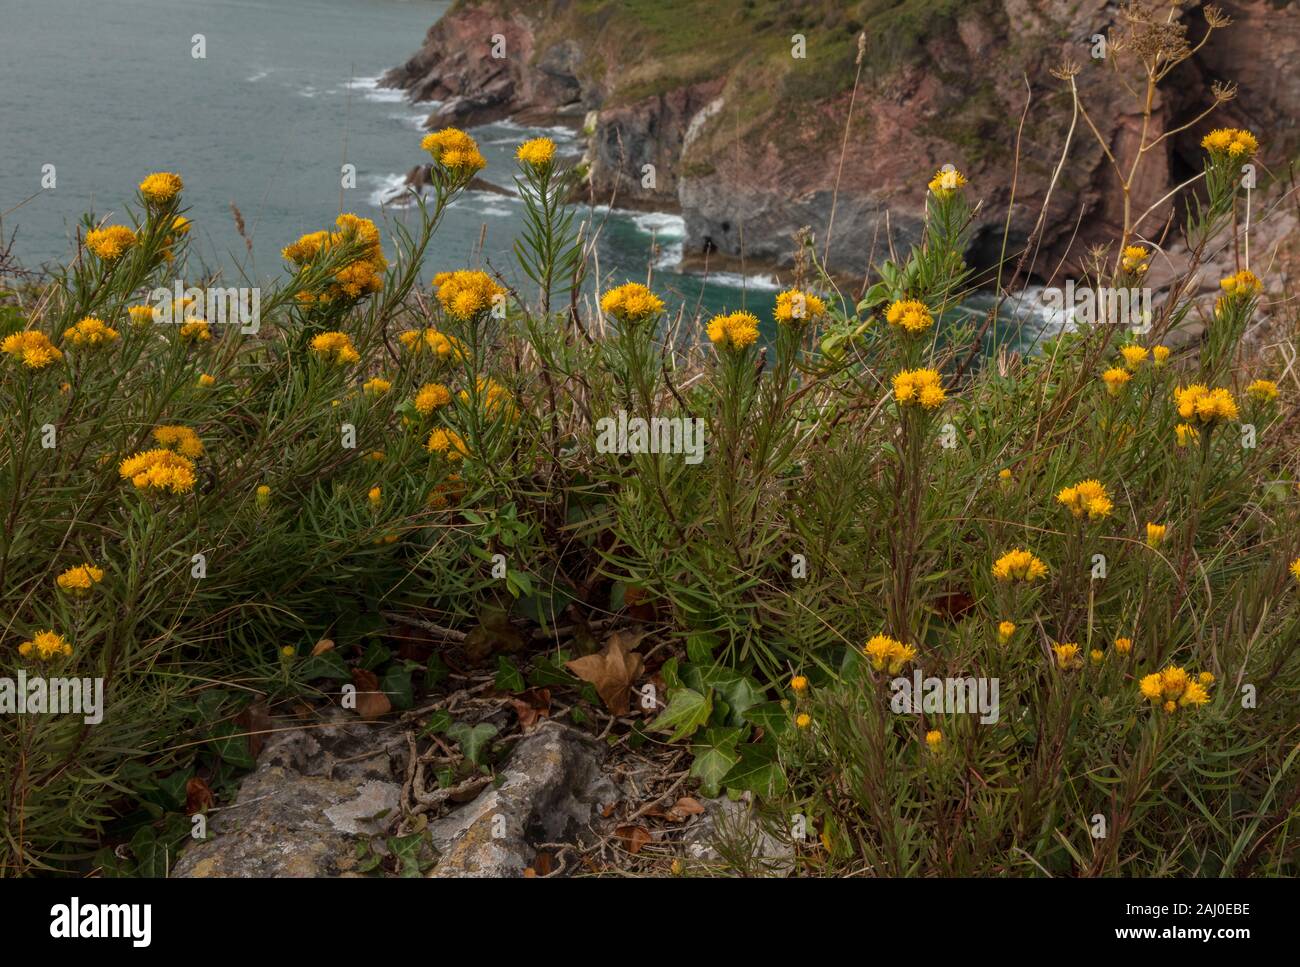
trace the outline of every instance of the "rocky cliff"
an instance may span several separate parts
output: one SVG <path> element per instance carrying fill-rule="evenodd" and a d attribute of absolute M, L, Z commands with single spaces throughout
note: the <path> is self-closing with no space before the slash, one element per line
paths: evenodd
<path fill-rule="evenodd" d="M 1095 39 L 1122 21 L 1119 5 L 1098 0 L 807 0 L 796 8 L 784 0 L 458 0 L 407 63 L 389 72 L 385 81 L 419 101 L 438 101 L 428 124 L 468 126 L 506 116 L 583 120 L 596 199 L 629 207 L 680 209 L 687 223 L 686 256 L 787 264 L 795 230 L 808 225 L 824 248 L 834 206 L 828 263 L 835 272 L 860 276 L 871 259 L 916 237 L 926 182 L 936 168 L 950 162 L 967 174 L 981 203 L 969 258 L 979 266 L 997 259 L 1012 192 L 1011 242 L 1022 243 L 1034 233 L 1043 204 L 1040 265 L 1116 237 L 1123 198 L 1106 152 L 1086 128 L 1090 118 L 1124 169 L 1136 151 L 1142 123 L 1141 107 L 1110 66 L 1090 56 Z M 1296 145 L 1300 76 L 1291 68 L 1300 49 L 1300 4 L 1274 0 L 1221 4 L 1234 21 L 1169 77 L 1154 105 L 1151 133 L 1179 129 L 1207 107 L 1215 80 L 1237 81 L 1240 96 L 1217 110 L 1213 123 L 1247 125 L 1262 135 L 1265 165 L 1283 177 Z M 1131 193 L 1135 210 L 1142 211 L 1198 167 L 1205 121 L 1165 140 L 1145 161 Z M 1052 73 L 1066 59 L 1079 65 L 1075 81 L 1088 117 L 1075 116 L 1068 84 Z M 1182 4 L 1187 37 L 1194 46 L 1206 29 L 1200 4 Z M 1052 175 L 1072 127 L 1070 157 L 1048 198 Z"/>

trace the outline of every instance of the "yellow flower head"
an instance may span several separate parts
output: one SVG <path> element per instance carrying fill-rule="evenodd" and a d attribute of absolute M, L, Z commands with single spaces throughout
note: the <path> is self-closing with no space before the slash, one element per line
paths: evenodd
<path fill-rule="evenodd" d="M 1153 363 L 1155 367 L 1162 367 L 1167 361 L 1171 353 L 1170 347 L 1162 345 L 1156 345 L 1152 350 Z"/>
<path fill-rule="evenodd" d="M 437 409 L 450 403 L 451 395 L 446 386 L 436 383 L 431 383 L 423 385 L 416 395 L 414 402 L 416 410 L 422 415 L 427 416 L 432 414 Z"/>
<path fill-rule="evenodd" d="M 999 471 L 998 476 L 1001 481 L 1007 482 L 1011 481 L 1013 476 L 1012 471 L 1008 468 L 1004 468 Z"/>
<path fill-rule="evenodd" d="M 535 168 L 540 168 L 550 164 L 553 160 L 556 148 L 555 143 L 548 137 L 539 137 L 527 141 L 520 145 L 516 152 L 516 158 L 522 163 Z"/>
<path fill-rule="evenodd" d="M 368 395 L 373 396 L 378 396 L 387 393 L 391 388 L 391 382 L 380 377 L 375 377 L 368 380 L 363 383 L 363 392 Z"/>
<path fill-rule="evenodd" d="M 1197 442 L 1200 438 L 1199 430 L 1195 426 L 1185 423 L 1180 423 L 1175 428 L 1177 446 L 1181 448 Z"/>
<path fill-rule="evenodd" d="M 340 248 L 345 252 L 328 285 L 320 293 L 303 292 L 298 294 L 299 301 L 305 303 L 316 301 L 330 302 L 336 299 L 355 300 L 382 290 L 384 283 L 384 271 L 387 267 L 378 228 L 372 220 L 350 213 L 342 213 L 335 220 L 337 232 L 319 231 L 302 235 L 298 240 L 282 250 L 283 258 L 301 269 L 329 256 Z"/>
<path fill-rule="evenodd" d="M 360 357 L 347 334 L 340 331 L 331 331 L 318 334 L 311 341 L 310 345 L 312 350 L 322 359 L 329 363 L 340 365 L 350 365 L 359 361 Z"/>
<path fill-rule="evenodd" d="M 258 508 L 265 509 L 270 505 L 271 489 L 268 485 L 259 485 L 255 491 L 255 501 Z"/>
<path fill-rule="evenodd" d="M 86 234 L 85 245 L 92 253 L 105 262 L 112 262 L 117 260 L 137 242 L 137 238 L 133 230 L 125 226 L 115 225 L 91 230 Z"/>
<path fill-rule="evenodd" d="M 600 306 L 603 312 L 614 317 L 625 324 L 636 324 L 657 316 L 664 308 L 664 303 L 645 286 L 639 283 L 628 283 L 605 291 L 601 299 Z"/>
<path fill-rule="evenodd" d="M 774 317 L 779 325 L 801 325 L 818 319 L 826 313 L 826 303 L 819 297 L 811 293 L 796 288 L 792 288 L 782 292 L 777 296 Z"/>
<path fill-rule="evenodd" d="M 933 327 L 934 319 L 927 305 L 919 300 L 897 300 L 886 309 L 886 320 L 888 324 L 911 334 L 923 332 Z"/>
<path fill-rule="evenodd" d="M 1228 159 L 1239 162 L 1247 160 L 1258 151 L 1258 142 L 1254 135 L 1245 129 L 1221 128 L 1212 131 L 1201 140 L 1202 147 L 1216 160 Z"/>
<path fill-rule="evenodd" d="M 1238 416 L 1237 406 L 1230 392 L 1223 388 L 1209 389 L 1201 384 L 1193 384 L 1186 387 L 1177 387 L 1174 392 L 1174 398 L 1179 416 L 1185 420 L 1195 419 L 1203 423 L 1208 423 L 1218 420 L 1236 420 Z"/>
<path fill-rule="evenodd" d="M 1215 679 L 1214 674 L 1208 671 L 1201 671 L 1197 677 L 1197 681 L 1203 686 L 1208 686 L 1214 683 Z"/>
<path fill-rule="evenodd" d="M 1247 387 L 1246 392 L 1251 398 L 1260 401 L 1271 401 L 1277 399 L 1279 395 L 1279 389 L 1274 381 L 1259 379 L 1254 381 Z"/>
<path fill-rule="evenodd" d="M 209 325 L 206 321 L 195 319 L 182 324 L 177 334 L 182 342 L 188 344 L 210 341 L 212 337 Z"/>
<path fill-rule="evenodd" d="M 947 198 L 968 184 L 967 180 L 962 173 L 949 164 L 938 171 L 928 184 L 928 190 L 940 198 Z"/>
<path fill-rule="evenodd" d="M 128 313 L 132 326 L 137 329 L 147 327 L 155 321 L 156 317 L 155 309 L 151 306 L 147 305 L 140 305 L 136 306 L 132 306 L 128 309 Z"/>
<path fill-rule="evenodd" d="M 119 333 L 106 325 L 103 321 L 96 317 L 88 316 L 83 318 L 73 326 L 66 329 L 64 333 L 64 339 L 76 346 L 94 348 L 110 344 L 119 338 Z"/>
<path fill-rule="evenodd" d="M 1115 367 L 1106 370 L 1102 376 L 1108 394 L 1112 396 L 1118 396 L 1132 377 L 1127 370 Z"/>
<path fill-rule="evenodd" d="M 1044 578 L 1048 573 L 1048 568 L 1042 561 L 1026 550 L 1014 549 L 1000 556 L 994 563 L 992 572 L 995 579 L 1005 582 L 1017 581 L 1024 582 L 1032 582 Z"/>
<path fill-rule="evenodd" d="M 998 624 L 998 633 L 1000 641 L 1005 644 L 1010 641 L 1016 630 L 1016 626 L 1012 621 L 1004 620 Z"/>
<path fill-rule="evenodd" d="M 1103 484 L 1093 478 L 1079 482 L 1073 486 L 1062 489 L 1057 496 L 1057 501 L 1068 508 L 1075 518 L 1101 519 L 1108 516 L 1114 506 Z"/>
<path fill-rule="evenodd" d="M 122 479 L 130 481 L 139 491 L 168 491 L 177 495 L 186 493 L 192 490 L 196 482 L 195 466 L 190 459 L 170 449 L 156 449 L 138 453 L 122 461 L 119 467 L 119 474 Z"/>
<path fill-rule="evenodd" d="M 1083 663 L 1079 645 L 1072 643 L 1056 643 L 1052 647 L 1059 668 L 1066 670 L 1081 667 Z"/>
<path fill-rule="evenodd" d="M 790 688 L 795 692 L 800 693 L 807 690 L 809 682 L 805 676 L 799 675 L 791 677 Z"/>
<path fill-rule="evenodd" d="M 801 713 L 796 716 L 795 721 L 796 726 L 800 729 L 805 729 L 809 728 L 812 722 L 811 716 L 807 713 Z"/>
<path fill-rule="evenodd" d="M 1130 653 L 1132 648 L 1132 642 L 1130 638 L 1124 637 L 1120 637 L 1115 640 L 1114 646 L 1117 653 L 1122 655 L 1126 655 Z"/>
<path fill-rule="evenodd" d="M 1163 684 L 1161 674 L 1153 673 L 1143 677 L 1140 681 L 1139 686 L 1142 695 L 1154 703 L 1159 703 L 1163 701 Z"/>
<path fill-rule="evenodd" d="M 204 388 L 210 388 L 216 383 L 215 377 L 209 374 L 200 374 L 197 380 L 197 386 Z"/>
<path fill-rule="evenodd" d="M 1242 270 L 1221 280 L 1220 284 L 1227 296 L 1231 298 L 1248 299 L 1258 295 L 1263 289 L 1262 281 L 1258 277 L 1248 270 Z"/>
<path fill-rule="evenodd" d="M 713 344 L 721 349 L 730 349 L 743 350 L 757 341 L 759 333 L 759 320 L 752 313 L 742 311 L 729 314 L 714 316 L 707 325 L 707 333 Z"/>
<path fill-rule="evenodd" d="M 1198 681 L 1189 681 L 1178 701 L 1180 706 L 1198 706 L 1207 704 L 1209 700 L 1208 689 Z"/>
<path fill-rule="evenodd" d="M 30 657 L 34 654 L 42 660 L 47 661 L 60 656 L 70 656 L 72 652 L 72 647 L 62 636 L 51 630 L 44 630 L 37 633 L 32 640 L 22 643 L 19 647 L 19 652 L 25 657 Z"/>
<path fill-rule="evenodd" d="M 1093 664 L 1101 664 L 1105 658 L 1105 653 L 1100 649 L 1092 649 L 1090 652 L 1090 659 Z"/>
<path fill-rule="evenodd" d="M 1300 558 L 1296 558 L 1289 566 L 1289 570 L 1299 585 L 1300 583 Z"/>
<path fill-rule="evenodd" d="M 917 651 L 914 647 L 907 645 L 887 635 L 876 635 L 868 641 L 863 650 L 871 662 L 873 668 L 878 671 L 885 668 L 892 674 L 899 672 L 905 664 L 916 658 Z"/>
<path fill-rule="evenodd" d="M 938 730 L 929 730 L 925 736 L 925 741 L 929 749 L 937 751 L 942 746 L 942 733 Z"/>
<path fill-rule="evenodd" d="M 147 176 L 138 186 L 142 197 L 151 205 L 160 207 L 166 205 L 183 190 L 183 181 L 179 175 L 169 172 L 156 172 Z"/>
<path fill-rule="evenodd" d="M 378 486 L 373 486 L 368 492 L 367 498 L 372 507 L 379 507 L 382 501 L 382 489 Z"/>
<path fill-rule="evenodd" d="M 79 566 L 73 567 L 65 571 L 56 578 L 56 584 L 60 589 L 76 594 L 91 590 L 94 586 L 102 581 L 105 573 L 102 569 L 87 563 Z"/>
<path fill-rule="evenodd" d="M 1125 271 L 1137 274 L 1145 273 L 1148 269 L 1149 252 L 1146 247 L 1139 245 L 1131 245 L 1124 248 L 1121 259 L 1121 266 Z"/>
<path fill-rule="evenodd" d="M 459 177 L 468 177 L 486 167 L 486 162 L 473 138 L 460 129 L 449 127 L 428 134 L 422 139 L 421 148 L 429 153 L 436 163 Z"/>
<path fill-rule="evenodd" d="M 441 360 L 450 357 L 455 360 L 463 359 L 465 354 L 464 346 L 458 339 L 431 328 L 416 330 L 408 330 L 399 334 L 399 341 L 405 349 L 413 354 L 418 355 L 427 350 L 434 354 Z"/>
<path fill-rule="evenodd" d="M 202 456 L 204 452 L 204 447 L 196 432 L 187 427 L 176 425 L 164 425 L 155 428 L 152 432 L 152 436 L 160 446 L 174 449 L 186 457 L 193 459 Z"/>
<path fill-rule="evenodd" d="M 36 330 L 28 330 L 8 335 L 0 344 L 0 351 L 20 362 L 24 367 L 36 370 L 44 368 L 63 359 L 63 352 L 53 345 L 45 334 Z"/>
<path fill-rule="evenodd" d="M 458 270 L 453 272 L 440 273 L 434 277 L 433 286 L 439 302 L 446 313 L 462 321 L 468 321 L 478 314 L 493 307 L 495 299 L 504 296 L 504 290 L 484 272 L 476 270 Z"/>
<path fill-rule="evenodd" d="M 919 405 L 925 409 L 930 410 L 938 408 L 945 401 L 945 393 L 942 387 L 939 373 L 932 369 L 918 369 L 916 370 L 905 370 L 893 376 L 892 381 L 895 400 L 902 406 Z"/>
<path fill-rule="evenodd" d="M 468 456 L 468 449 L 463 439 L 455 431 L 439 428 L 432 431 L 426 444 L 427 452 L 440 454 L 449 461 L 454 462 Z"/>
<path fill-rule="evenodd" d="M 1129 370 L 1136 371 L 1147 359 L 1149 355 L 1149 351 L 1144 347 L 1137 345 L 1129 345 L 1121 348 L 1120 352 L 1124 359 L 1126 365 Z"/>
<path fill-rule="evenodd" d="M 1167 529 L 1167 525 L 1159 524 L 1148 522 L 1146 525 L 1146 542 L 1149 547 L 1157 547 L 1164 541 Z"/>

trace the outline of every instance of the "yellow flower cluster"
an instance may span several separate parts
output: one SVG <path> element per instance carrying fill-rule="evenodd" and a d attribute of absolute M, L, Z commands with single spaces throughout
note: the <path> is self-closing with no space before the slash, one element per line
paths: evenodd
<path fill-rule="evenodd" d="M 170 449 L 155 449 L 135 454 L 121 462 L 118 473 L 122 479 L 129 479 L 138 490 L 168 491 L 178 495 L 192 491 L 197 479 L 193 462 L 186 457 Z"/>
<path fill-rule="evenodd" d="M 1102 379 L 1105 384 L 1107 393 L 1112 396 L 1118 396 L 1123 390 L 1132 377 L 1130 372 L 1121 368 L 1113 367 L 1102 373 Z"/>
<path fill-rule="evenodd" d="M 26 658 L 36 655 L 42 660 L 49 660 L 58 656 L 70 656 L 73 650 L 70 644 L 60 635 L 51 630 L 45 630 L 37 633 L 32 640 L 23 642 L 18 647 L 19 654 Z"/>
<path fill-rule="evenodd" d="M 73 326 L 66 329 L 64 333 L 64 339 L 79 347 L 97 347 L 109 344 L 119 339 L 119 333 L 107 325 L 97 317 L 88 316 L 83 318 Z"/>
<path fill-rule="evenodd" d="M 155 172 L 144 178 L 138 187 L 141 195 L 148 204 L 160 207 L 166 205 L 183 190 L 183 181 L 179 175 L 169 172 Z"/>
<path fill-rule="evenodd" d="M 795 288 L 791 288 L 778 294 L 774 314 L 776 321 L 781 325 L 801 324 L 818 319 L 826 313 L 826 306 L 824 300 L 814 294 Z"/>
<path fill-rule="evenodd" d="M 1289 566 L 1289 570 L 1298 583 L 1300 583 L 1300 558 L 1296 558 Z"/>
<path fill-rule="evenodd" d="M 739 311 L 728 314 L 714 316 L 707 325 L 708 337 L 714 345 L 723 348 L 742 350 L 755 343 L 758 339 L 759 320 L 751 312 Z"/>
<path fill-rule="evenodd" d="M 1008 620 L 1004 620 L 998 624 L 998 635 L 1000 642 L 1004 644 L 1009 642 L 1016 630 L 1017 626 L 1012 622 Z"/>
<path fill-rule="evenodd" d="M 26 367 L 32 369 L 41 369 L 63 359 L 62 351 L 54 346 L 45 334 L 36 330 L 28 330 L 9 335 L 0 344 L 0 351 L 20 361 Z"/>
<path fill-rule="evenodd" d="M 1214 682 L 1214 676 L 1208 672 L 1203 672 L 1194 679 L 1184 668 L 1171 665 L 1162 671 L 1144 676 L 1139 683 L 1141 694 L 1154 704 L 1160 705 L 1171 714 L 1181 706 L 1200 706 L 1209 702 L 1208 686 Z"/>
<path fill-rule="evenodd" d="M 430 383 L 422 386 L 417 393 L 414 400 L 414 406 L 421 415 L 429 416 L 437 409 L 450 403 L 451 395 L 447 387 L 438 383 Z"/>
<path fill-rule="evenodd" d="M 1075 643 L 1058 643 L 1051 646 L 1059 667 L 1063 670 L 1071 670 L 1082 666 L 1083 662 L 1080 653 L 1080 646 Z"/>
<path fill-rule="evenodd" d="M 516 152 L 516 159 L 524 164 L 537 168 L 544 167 L 553 161 L 556 148 L 555 143 L 548 137 L 538 137 L 527 141 L 520 145 Z"/>
<path fill-rule="evenodd" d="M 461 436 L 453 430 L 439 428 L 432 431 L 426 444 L 427 452 L 441 454 L 449 461 L 453 462 L 468 456 L 468 448 Z"/>
<path fill-rule="evenodd" d="M 940 730 L 928 730 L 925 736 L 925 742 L 930 750 L 937 752 L 942 745 L 942 734 Z"/>
<path fill-rule="evenodd" d="M 1168 526 L 1149 522 L 1146 525 L 1146 541 L 1147 545 L 1153 548 L 1157 547 L 1164 541 Z"/>
<path fill-rule="evenodd" d="M 60 589 L 76 594 L 90 590 L 103 579 L 105 571 L 88 563 L 79 566 L 73 567 L 65 571 L 56 578 L 56 584 Z"/>
<path fill-rule="evenodd" d="M 870 660 L 873 668 L 878 671 L 886 668 L 890 674 L 897 674 L 905 664 L 913 660 L 917 654 L 917 649 L 886 635 L 880 634 L 871 638 L 864 647 L 864 652 Z"/>
<path fill-rule="evenodd" d="M 446 313 L 463 321 L 468 321 L 478 314 L 491 308 L 496 297 L 504 295 L 504 290 L 484 272 L 476 270 L 458 270 L 453 272 L 440 273 L 435 276 L 432 284 L 439 302 Z"/>
<path fill-rule="evenodd" d="M 374 377 L 364 382 L 363 386 L 363 390 L 367 395 L 378 396 L 388 392 L 391 388 L 391 382 L 380 377 Z"/>
<path fill-rule="evenodd" d="M 1126 367 L 1132 371 L 1137 371 L 1148 358 L 1149 352 L 1146 348 L 1138 345 L 1128 345 L 1121 348 L 1120 352 L 1125 362 Z"/>
<path fill-rule="evenodd" d="M 473 138 L 460 129 L 449 127 L 428 134 L 422 139 L 421 148 L 429 153 L 438 164 L 461 177 L 471 175 L 486 167 L 486 162 Z"/>
<path fill-rule="evenodd" d="M 383 273 L 387 266 L 383 252 L 378 229 L 371 220 L 351 213 L 342 213 L 336 219 L 337 232 L 319 231 L 302 235 L 299 239 L 282 250 L 282 257 L 301 269 L 326 257 L 334 249 L 344 246 L 356 246 L 359 253 L 335 271 L 332 284 L 318 299 L 327 302 L 337 298 L 357 299 L 381 290 L 384 282 Z M 305 292 L 298 295 L 300 301 L 311 302 L 315 297 Z"/>
<path fill-rule="evenodd" d="M 310 345 L 312 350 L 320 357 L 327 362 L 339 365 L 350 365 L 359 361 L 360 357 L 347 334 L 340 331 L 327 331 L 319 334 L 312 338 Z"/>
<path fill-rule="evenodd" d="M 945 396 L 937 370 L 924 369 L 904 370 L 895 375 L 892 379 L 893 390 L 896 401 L 902 406 L 919 405 L 928 410 L 937 408 L 944 402 Z"/>
<path fill-rule="evenodd" d="M 1131 245 L 1124 248 L 1121 258 L 1121 266 L 1124 271 L 1136 274 L 1143 274 L 1149 269 L 1149 252 L 1144 246 L 1136 245 Z"/>
<path fill-rule="evenodd" d="M 192 319 L 181 326 L 178 333 L 181 342 L 187 344 L 210 341 L 212 337 L 209 325 L 206 321 L 199 319 Z"/>
<path fill-rule="evenodd" d="M 151 306 L 147 305 L 141 305 L 137 306 L 132 306 L 128 309 L 128 313 L 132 326 L 138 329 L 147 327 L 153 323 L 156 317 L 155 309 Z"/>
<path fill-rule="evenodd" d="M 1049 573 L 1046 564 L 1025 549 L 1013 549 L 997 559 L 993 565 L 992 572 L 995 579 L 1005 582 L 1015 581 L 1032 582 L 1043 578 Z"/>
<path fill-rule="evenodd" d="M 918 300 L 897 300 L 890 305 L 886 311 L 886 320 L 889 325 L 900 328 L 906 332 L 914 334 L 930 329 L 934 324 L 934 320 L 928 307 L 925 303 Z"/>
<path fill-rule="evenodd" d="M 1161 367 L 1166 363 L 1171 353 L 1169 347 L 1162 345 L 1158 345 L 1152 348 L 1153 363 L 1157 367 Z"/>
<path fill-rule="evenodd" d="M 1201 384 L 1193 384 L 1186 387 L 1177 387 L 1173 393 L 1179 416 L 1186 420 L 1194 418 L 1203 423 L 1209 423 L 1216 420 L 1236 420 L 1238 416 L 1238 408 L 1230 392 L 1223 388 L 1209 389 Z"/>
<path fill-rule="evenodd" d="M 1094 520 L 1108 516 L 1113 506 L 1104 485 L 1093 478 L 1079 482 L 1075 486 L 1063 488 L 1057 495 L 1057 501 L 1070 509 L 1075 518 L 1087 517 Z"/>
<path fill-rule="evenodd" d="M 1246 390 L 1247 395 L 1253 399 L 1260 401 L 1269 401 L 1277 399 L 1279 395 L 1279 388 L 1274 381 L 1259 379 L 1250 383 Z"/>
<path fill-rule="evenodd" d="M 417 355 L 427 349 L 441 360 L 450 357 L 456 360 L 462 359 L 465 354 L 464 344 L 457 339 L 432 328 L 416 330 L 408 330 L 399 334 L 399 341 L 405 349 Z"/>
<path fill-rule="evenodd" d="M 108 262 L 116 261 L 137 242 L 137 238 L 133 230 L 125 226 L 115 225 L 89 231 L 85 240 L 86 247 L 101 260 Z"/>
<path fill-rule="evenodd" d="M 638 283 L 628 283 L 606 291 L 601 298 L 600 307 L 603 312 L 613 316 L 623 323 L 632 324 L 643 322 L 661 313 L 665 307 L 663 301 L 652 293 L 645 285 Z"/>
<path fill-rule="evenodd" d="M 941 198 L 948 198 L 955 192 L 969 183 L 961 172 L 950 166 L 946 166 L 938 171 L 928 184 L 929 191 Z"/>
<path fill-rule="evenodd" d="M 204 452 L 204 447 L 202 442 L 195 431 L 188 427 L 177 425 L 162 425 L 153 429 L 152 436 L 160 446 L 175 450 L 183 455 L 192 459 L 202 456 Z"/>
<path fill-rule="evenodd" d="M 1257 152 L 1259 145 L 1254 135 L 1245 129 L 1221 128 L 1212 131 L 1203 138 L 1201 144 L 1211 155 L 1220 158 L 1229 158 L 1239 161 L 1248 159 Z"/>
<path fill-rule="evenodd" d="M 513 399 L 508 389 L 498 382 L 489 377 L 481 376 L 476 381 L 476 394 L 485 412 L 492 414 L 500 412 L 508 418 L 513 418 L 515 411 Z M 470 394 L 463 389 L 458 395 L 460 402 L 465 405 L 469 405 L 471 401 Z"/>
<path fill-rule="evenodd" d="M 1227 297 L 1234 298 L 1248 299 L 1262 292 L 1263 284 L 1259 278 L 1248 270 L 1242 270 L 1221 280 L 1220 285 Z"/>
<path fill-rule="evenodd" d="M 1118 637 L 1113 644 L 1116 652 L 1121 655 L 1128 655 L 1132 649 L 1132 640 L 1127 637 Z"/>

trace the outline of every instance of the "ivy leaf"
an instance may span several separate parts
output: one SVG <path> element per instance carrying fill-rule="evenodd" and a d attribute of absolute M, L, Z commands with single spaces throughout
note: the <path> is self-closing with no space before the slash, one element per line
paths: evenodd
<path fill-rule="evenodd" d="M 507 656 L 498 656 L 498 668 L 495 678 L 495 686 L 498 690 L 513 693 L 518 693 L 524 691 L 526 687 L 523 675 L 515 664 Z"/>
<path fill-rule="evenodd" d="M 455 722 L 446 731 L 446 735 L 460 744 L 462 753 L 475 765 L 482 765 L 481 759 L 484 747 L 499 731 L 496 726 L 489 723 L 481 723 L 472 727 L 462 722 Z"/>
<path fill-rule="evenodd" d="M 772 797 L 782 794 L 786 787 L 786 778 L 777 760 L 777 749 L 775 741 L 764 741 L 740 747 L 740 759 L 721 782 L 725 787 L 732 790 L 749 791 L 760 797 Z"/>
<path fill-rule="evenodd" d="M 673 731 L 668 741 L 673 742 L 691 735 L 709 720 L 713 706 L 711 694 L 702 694 L 693 689 L 682 687 L 672 692 L 667 707 L 648 728 L 657 731 Z"/>
<path fill-rule="evenodd" d="M 700 733 L 700 742 L 692 746 L 694 758 L 690 771 L 690 777 L 701 779 L 701 790 L 707 798 L 719 796 L 721 781 L 740 759 L 736 746 L 745 729 L 739 728 L 709 728 Z"/>

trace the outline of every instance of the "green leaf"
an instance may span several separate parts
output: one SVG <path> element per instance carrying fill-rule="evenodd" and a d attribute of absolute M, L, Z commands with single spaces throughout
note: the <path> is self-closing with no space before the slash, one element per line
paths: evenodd
<path fill-rule="evenodd" d="M 786 778 L 777 761 L 777 749 L 775 741 L 764 741 L 740 747 L 740 759 L 721 782 L 728 790 L 749 791 L 759 797 L 771 797 L 779 795 L 786 789 Z"/>
<path fill-rule="evenodd" d="M 705 633 L 692 633 L 687 638 L 686 649 L 688 660 L 698 664 L 708 664 L 712 662 L 714 653 L 721 646 L 721 641 L 716 635 Z"/>
<path fill-rule="evenodd" d="M 449 674 L 449 669 L 437 654 L 431 654 L 428 660 L 425 669 L 425 687 L 429 688 L 444 680 Z"/>
<path fill-rule="evenodd" d="M 231 723 L 222 723 L 213 730 L 217 734 L 209 743 L 213 750 L 222 760 L 238 767 L 252 769 L 256 764 L 249 750 L 248 738 Z"/>
<path fill-rule="evenodd" d="M 429 735 L 446 732 L 452 724 L 450 713 L 445 710 L 435 710 L 429 717 L 422 732 L 423 735 Z"/>
<path fill-rule="evenodd" d="M 414 703 L 414 698 L 412 680 L 412 664 L 402 663 L 390 666 L 381 680 L 380 688 L 386 694 L 394 708 L 401 709 L 410 709 Z"/>
<path fill-rule="evenodd" d="M 498 668 L 495 678 L 495 685 L 498 690 L 514 693 L 523 692 L 526 686 L 522 673 L 512 660 L 505 656 L 498 656 Z"/>
<path fill-rule="evenodd" d="M 745 730 L 741 728 L 709 728 L 700 733 L 700 742 L 691 747 L 694 758 L 690 771 L 690 777 L 701 779 L 701 790 L 705 796 L 712 798 L 719 795 L 722 780 L 739 760 L 740 756 L 735 747 Z"/>
<path fill-rule="evenodd" d="M 780 735 L 790 727 L 790 712 L 783 701 L 773 701 L 752 706 L 744 711 L 744 720 L 763 729 L 768 735 Z"/>
<path fill-rule="evenodd" d="M 653 731 L 673 731 L 668 741 L 672 742 L 689 736 L 708 721 L 712 711 L 712 694 L 704 694 L 689 688 L 682 687 L 671 692 L 667 707 L 649 727 Z"/>
<path fill-rule="evenodd" d="M 447 736 L 460 744 L 462 752 L 468 760 L 476 765 L 482 764 L 482 755 L 485 746 L 499 731 L 497 727 L 489 723 L 481 723 L 472 727 L 462 722 L 455 722 L 446 731 Z"/>
<path fill-rule="evenodd" d="M 335 650 L 331 649 L 318 655 L 309 656 L 302 661 L 294 665 L 295 674 L 298 680 L 305 682 L 323 678 L 346 681 L 351 681 L 351 674 L 341 655 Z"/>

